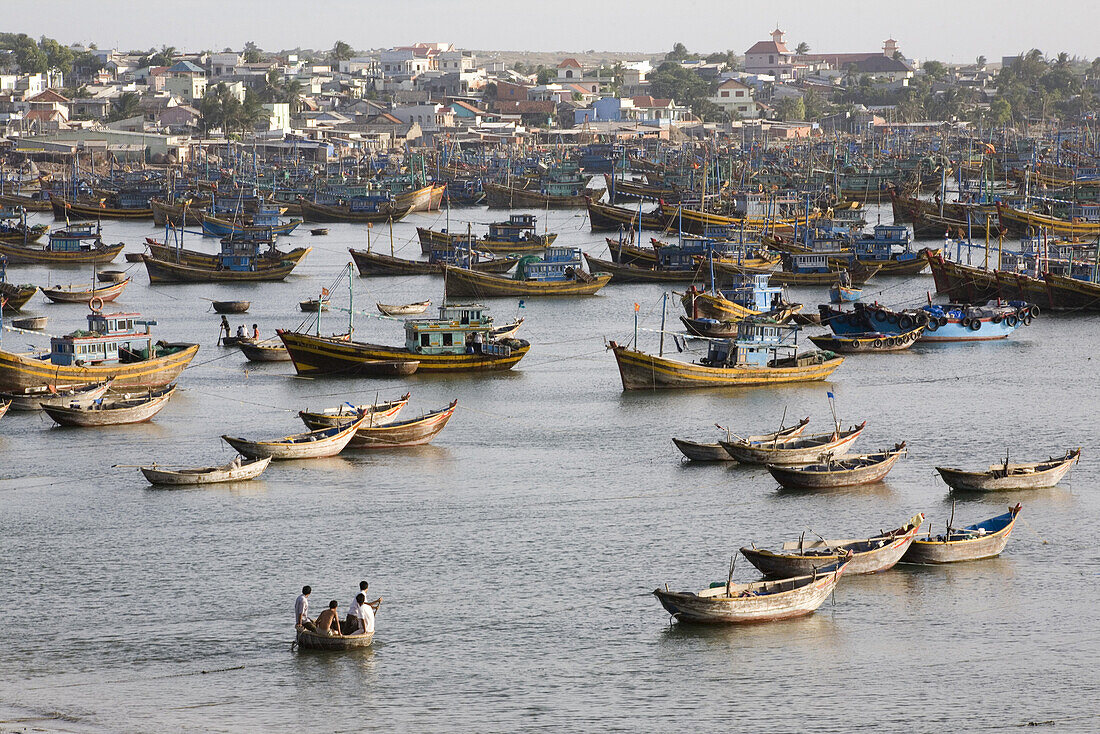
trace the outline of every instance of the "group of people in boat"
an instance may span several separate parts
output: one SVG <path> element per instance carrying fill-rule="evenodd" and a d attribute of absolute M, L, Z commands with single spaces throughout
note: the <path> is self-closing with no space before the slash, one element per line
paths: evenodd
<path fill-rule="evenodd" d="M 328 606 L 314 619 L 309 618 L 309 600 L 312 590 L 310 586 L 304 586 L 295 603 L 295 626 L 325 636 L 359 636 L 373 634 L 375 627 L 375 615 L 382 601 L 382 596 L 371 602 L 366 601 L 369 585 L 367 581 L 360 581 L 359 591 L 355 596 L 345 617 L 341 621 L 338 601 L 334 599 L 329 601 Z"/>
<path fill-rule="evenodd" d="M 242 324 L 238 326 L 236 336 L 238 340 L 252 339 L 258 341 L 260 337 L 259 333 L 258 324 L 252 324 L 252 332 L 251 336 L 247 333 L 246 326 Z M 227 339 L 231 338 L 231 328 L 228 320 L 226 316 L 222 314 L 221 324 L 222 338 Z"/>

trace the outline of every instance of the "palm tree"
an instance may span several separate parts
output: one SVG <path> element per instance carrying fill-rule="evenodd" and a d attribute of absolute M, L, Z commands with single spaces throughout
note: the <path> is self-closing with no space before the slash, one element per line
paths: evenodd
<path fill-rule="evenodd" d="M 135 92 L 123 92 L 114 103 L 114 111 L 111 116 L 112 120 L 122 120 L 137 116 L 140 111 L 140 95 Z"/>
<path fill-rule="evenodd" d="M 1069 66 L 1070 58 L 1068 53 L 1063 51 L 1059 53 L 1054 62 L 1053 67 L 1059 69 L 1063 69 Z"/>
<path fill-rule="evenodd" d="M 354 51 L 350 45 L 343 41 L 337 41 L 330 52 L 330 58 L 336 62 L 342 61 L 350 59 L 354 55 Z"/>
<path fill-rule="evenodd" d="M 282 87 L 280 101 L 287 103 L 292 114 L 296 114 L 300 110 L 302 103 L 302 84 L 297 78 L 291 78 Z"/>
<path fill-rule="evenodd" d="M 796 47 L 795 52 L 796 55 L 804 55 L 809 53 L 811 47 L 804 41 L 799 43 Z"/>

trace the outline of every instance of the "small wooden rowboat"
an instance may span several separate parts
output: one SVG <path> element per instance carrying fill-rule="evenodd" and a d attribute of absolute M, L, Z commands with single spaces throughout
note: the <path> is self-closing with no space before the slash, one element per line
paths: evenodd
<path fill-rule="evenodd" d="M 750 562 L 766 576 L 780 578 L 812 574 L 816 568 L 841 561 L 851 552 L 851 558 L 844 572 L 848 574 L 863 574 L 874 573 L 892 568 L 902 557 L 910 546 L 924 521 L 923 513 L 914 516 L 898 528 L 864 539 L 828 540 L 823 539 L 806 542 L 804 535 L 799 540 L 784 543 L 781 551 L 777 552 L 750 547 L 744 547 L 739 550 Z"/>
<path fill-rule="evenodd" d="M 772 464 L 785 465 L 814 463 L 823 453 L 830 453 L 834 456 L 844 455 L 852 446 L 865 428 L 866 421 L 843 431 L 838 428 L 833 432 L 801 437 L 783 443 L 773 442 L 756 442 L 745 440 L 719 442 L 736 461 L 748 464 Z"/>
<path fill-rule="evenodd" d="M 362 422 L 358 430 L 347 447 L 357 449 L 381 449 L 409 447 L 428 444 L 446 425 L 454 413 L 458 401 L 454 400 L 447 407 L 432 411 L 418 418 L 402 421 L 390 421 L 380 425 L 372 422 L 370 418 Z M 300 413 L 304 423 L 311 429 L 316 429 L 324 423 L 307 418 L 306 414 Z M 348 419 L 344 418 L 342 422 L 346 423 Z"/>
<path fill-rule="evenodd" d="M 881 481 L 902 455 L 906 454 L 906 443 L 902 442 L 893 448 L 872 454 L 834 458 L 830 455 L 823 456 L 821 462 L 799 466 L 783 466 L 769 463 L 766 468 L 783 487 L 794 489 L 824 489 L 838 487 L 856 486 Z"/>
<path fill-rule="evenodd" d="M 246 313 L 249 309 L 251 305 L 251 301 L 212 301 L 214 312 L 221 314 L 237 314 Z"/>
<path fill-rule="evenodd" d="M 114 270 L 104 270 L 96 272 L 96 277 L 99 282 L 108 283 L 118 283 L 126 279 L 126 275 L 124 271 Z"/>
<path fill-rule="evenodd" d="M 701 443 L 674 437 L 672 440 L 688 460 L 701 462 L 710 461 L 733 461 L 733 458 L 720 443 Z M 750 436 L 744 439 L 751 442 L 769 442 L 781 444 L 800 436 L 809 422 L 809 416 L 794 426 L 767 434 Z M 724 429 L 716 424 L 717 428 L 726 431 L 728 441 L 732 439 L 732 435 L 728 429 Z"/>
<path fill-rule="evenodd" d="M 270 457 L 275 460 L 303 459 L 329 457 L 340 453 L 352 439 L 355 433 L 367 416 L 361 416 L 352 423 L 264 441 L 254 441 L 225 435 L 221 437 L 241 454 L 248 457 Z"/>
<path fill-rule="evenodd" d="M 431 304 L 430 300 L 420 302 L 401 305 L 392 305 L 376 303 L 377 308 L 380 313 L 390 316 L 415 315 L 423 314 Z"/>
<path fill-rule="evenodd" d="M 56 303 L 85 303 L 94 298 L 107 302 L 115 300 L 132 281 L 129 277 L 121 281 L 107 286 L 96 286 L 92 284 L 71 285 L 53 288 L 41 288 L 42 292 L 47 298 Z"/>
<path fill-rule="evenodd" d="M 42 409 L 58 424 L 64 426 L 97 427 L 140 423 L 148 421 L 165 407 L 176 389 L 174 384 L 167 387 L 142 393 L 123 393 L 109 396 L 92 401 L 84 401 L 67 405 L 57 405 L 43 404 Z"/>
<path fill-rule="evenodd" d="M 238 460 L 220 466 L 172 470 L 158 467 L 155 463 L 149 467 L 139 467 L 149 483 L 160 485 L 181 486 L 199 485 L 250 480 L 259 477 L 271 462 L 270 456 L 242 461 Z"/>
<path fill-rule="evenodd" d="M 41 330 L 47 326 L 48 316 L 31 316 L 27 317 L 13 319 L 11 323 L 16 328 L 30 330 Z"/>
<path fill-rule="evenodd" d="M 250 341 L 238 342 L 238 346 L 248 361 L 255 362 L 283 362 L 290 361 L 290 356 L 284 345 L 280 343 L 274 344 L 265 344 L 260 342 Z"/>
<path fill-rule="evenodd" d="M 810 575 L 771 581 L 767 580 L 744 584 L 718 583 L 697 593 L 685 592 L 672 592 L 657 588 L 653 593 L 668 612 L 679 621 L 723 623 L 750 623 L 779 620 L 812 614 L 822 604 L 835 587 L 846 567 L 847 560 L 817 569 Z"/>
<path fill-rule="evenodd" d="M 936 471 L 952 489 L 966 491 L 996 491 L 1047 488 L 1055 486 L 1065 475 L 1073 465 L 1079 461 L 1081 449 L 1077 448 L 1066 453 L 1063 457 L 1057 458 L 1052 457 L 1045 461 L 1019 464 L 1010 464 L 1007 459 L 1004 463 L 990 466 L 988 470 L 983 472 L 969 472 L 957 469 L 944 467 L 936 467 Z"/>
<path fill-rule="evenodd" d="M 839 283 L 835 283 L 830 287 L 829 294 L 831 303 L 851 303 L 859 300 L 862 294 L 862 289 L 845 286 Z"/>
<path fill-rule="evenodd" d="M 374 426 L 385 425 L 394 421 L 396 417 L 409 401 L 412 393 L 406 393 L 398 399 L 369 405 L 353 405 L 346 403 L 338 408 L 330 409 L 318 412 L 299 411 L 299 416 L 309 429 L 313 430 L 347 424 L 348 419 L 360 414 L 366 416 L 368 424 Z"/>
<path fill-rule="evenodd" d="M 325 312 L 329 311 L 329 299 L 307 299 L 309 300 L 300 301 L 299 304 L 300 310 L 304 312 Z"/>
<path fill-rule="evenodd" d="M 519 318 L 499 327 L 495 327 L 489 331 L 489 335 L 490 339 L 499 341 L 504 339 L 513 338 L 523 323 L 524 318 Z"/>
<path fill-rule="evenodd" d="M 897 334 L 888 334 L 876 332 L 871 332 L 842 335 L 822 335 L 809 337 L 814 344 L 823 349 L 845 354 L 852 354 L 886 352 L 895 352 L 908 349 L 917 342 L 926 327 L 922 325 L 909 331 Z"/>
<path fill-rule="evenodd" d="M 0 400 L 11 402 L 11 409 L 17 411 L 31 411 L 40 410 L 43 404 L 62 406 L 77 402 L 93 401 L 105 395 L 112 383 L 111 379 L 99 383 L 76 385 L 46 385 L 31 387 L 18 391 L 0 393 Z"/>
<path fill-rule="evenodd" d="M 330 636 L 308 630 L 299 626 L 296 630 L 296 642 L 299 647 L 305 649 L 343 651 L 370 647 L 374 634 L 373 632 L 357 635 L 348 635 Z"/>
<path fill-rule="evenodd" d="M 311 228 L 310 231 L 311 236 L 323 236 L 328 235 L 329 231 L 327 228 Z"/>
<path fill-rule="evenodd" d="M 1022 506 L 1018 503 L 1006 513 L 960 529 L 951 527 L 951 521 L 947 523 L 946 533 L 932 537 L 931 525 L 925 538 L 916 538 L 902 558 L 902 563 L 925 564 L 938 564 L 982 559 L 996 556 L 1003 552 Z"/>

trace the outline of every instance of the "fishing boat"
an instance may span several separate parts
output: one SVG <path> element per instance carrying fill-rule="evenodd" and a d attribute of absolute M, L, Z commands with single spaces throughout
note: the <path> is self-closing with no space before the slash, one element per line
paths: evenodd
<path fill-rule="evenodd" d="M 881 265 L 867 265 L 859 262 L 847 268 L 829 263 L 827 255 L 813 253 L 785 255 L 782 269 L 771 271 L 771 282 L 781 285 L 801 286 L 820 285 L 830 285 L 837 281 L 841 272 L 846 272 L 853 286 L 861 286 L 869 280 L 881 269 Z M 736 274 L 742 272 L 741 267 L 723 262 L 715 262 L 714 269 L 727 274 Z"/>
<path fill-rule="evenodd" d="M 363 634 L 333 636 L 318 633 L 299 626 L 296 630 L 296 644 L 303 649 L 338 651 L 361 649 L 369 648 L 373 639 L 374 633 L 370 632 Z"/>
<path fill-rule="evenodd" d="M 380 368 L 391 369 L 390 375 L 406 375 L 416 371 L 433 373 L 452 372 L 480 372 L 512 369 L 530 350 L 530 342 L 512 338 L 497 339 L 492 337 L 493 322 L 484 306 L 455 304 L 439 306 L 439 317 L 434 319 L 412 319 L 404 321 L 405 341 L 404 346 L 390 346 L 354 341 L 348 336 L 329 337 L 298 332 L 278 331 L 289 352 L 298 374 L 307 375 L 341 375 L 348 376 L 377 374 Z"/>
<path fill-rule="evenodd" d="M 673 442 L 682 453 L 687 460 L 700 462 L 721 461 L 733 461 L 733 457 L 725 450 L 720 443 L 702 443 L 673 437 Z M 763 443 L 768 442 L 776 444 L 784 443 L 800 436 L 809 422 L 809 416 L 794 426 L 786 428 L 767 434 L 747 436 L 745 440 Z M 717 429 L 726 431 L 728 441 L 733 439 L 729 429 L 724 429 L 716 424 Z"/>
<path fill-rule="evenodd" d="M 1080 459 L 1081 448 L 1068 451 L 1063 457 L 1051 457 L 1044 461 L 1025 463 L 1009 463 L 1007 456 L 1004 462 L 988 466 L 988 470 L 975 472 L 945 467 L 935 467 L 937 471 L 948 486 L 955 490 L 979 492 L 1047 488 L 1055 486 Z"/>
<path fill-rule="evenodd" d="M 290 361 L 290 356 L 285 347 L 281 344 L 266 344 L 261 342 L 251 341 L 243 341 L 236 344 L 248 361 L 253 362 L 283 362 Z"/>
<path fill-rule="evenodd" d="M 303 221 L 315 223 L 344 222 L 349 223 L 377 223 L 401 220 L 410 210 L 410 206 L 401 207 L 387 197 L 371 196 L 352 197 L 333 204 L 326 204 L 310 201 L 304 198 L 298 200 L 302 210 Z"/>
<path fill-rule="evenodd" d="M 26 317 L 12 319 L 11 323 L 13 327 L 20 329 L 33 330 L 31 331 L 41 330 L 46 327 L 48 320 L 48 316 L 28 316 Z"/>
<path fill-rule="evenodd" d="M 43 403 L 40 407 L 60 426 L 98 427 L 139 423 L 148 421 L 162 410 L 167 404 L 175 390 L 175 384 L 166 387 L 141 393 L 122 393 L 109 395 L 92 401 L 82 401 L 66 405 Z"/>
<path fill-rule="evenodd" d="M 481 298 L 506 297 L 532 297 L 593 295 L 609 283 L 613 276 L 606 273 L 588 273 L 583 268 L 582 251 L 577 248 L 546 248 L 544 257 L 525 256 L 519 260 L 511 277 L 444 265 L 445 289 L 449 296 Z"/>
<path fill-rule="evenodd" d="M 813 463 L 823 454 L 828 453 L 835 457 L 842 456 L 848 452 L 862 433 L 866 425 L 866 421 L 842 431 L 838 425 L 833 432 L 798 437 L 783 443 L 771 441 L 757 442 L 745 440 L 725 441 L 719 442 L 736 461 L 747 464 L 764 465 L 792 465 Z"/>
<path fill-rule="evenodd" d="M 1048 232 L 1052 235 L 1086 239 L 1100 237 L 1100 221 L 1082 221 L 1079 217 L 1069 220 L 1054 216 L 1012 207 L 998 200 L 997 211 L 1001 231 L 1017 235 L 1027 234 L 1029 230 Z"/>
<path fill-rule="evenodd" d="M 12 411 L 39 411 L 44 403 L 63 406 L 77 403 L 94 401 L 104 396 L 112 384 L 111 379 L 98 383 L 79 385 L 41 385 L 10 392 L 0 392 L 0 400 L 10 403 Z"/>
<path fill-rule="evenodd" d="M 139 196 L 133 197 L 122 194 L 112 194 L 105 200 L 101 199 L 85 201 L 55 195 L 51 195 L 50 202 L 56 220 L 87 220 L 118 219 L 122 220 L 149 219 L 153 218 L 153 211 L 148 198 Z"/>
<path fill-rule="evenodd" d="M 1022 506 L 1018 503 L 1006 513 L 962 528 L 953 528 L 953 521 L 948 521 L 944 534 L 933 536 L 930 524 L 926 536 L 916 538 L 902 558 L 901 563 L 926 564 L 937 564 L 984 559 L 997 556 L 1004 550 Z"/>
<path fill-rule="evenodd" d="M 145 242 L 150 256 L 158 260 L 189 265 L 199 268 L 217 269 L 221 261 L 221 253 L 210 253 L 174 246 L 168 246 L 153 238 L 146 238 Z M 257 254 L 260 267 L 269 267 L 283 263 L 284 261 L 299 262 L 312 251 L 312 247 L 298 247 L 288 251 L 280 250 L 270 241 L 257 242 Z M 142 262 L 142 253 L 126 253 L 127 262 Z M 265 244 L 267 249 L 260 249 Z"/>
<path fill-rule="evenodd" d="M 210 467 L 175 469 L 164 468 L 156 464 L 139 467 L 146 479 L 154 485 L 177 486 L 189 486 L 252 480 L 261 475 L 271 462 L 271 457 L 264 457 L 242 460 L 238 459 L 223 465 Z"/>
<path fill-rule="evenodd" d="M 10 402 L 6 402 L 0 401 L 0 417 L 6 415 L 10 407 Z"/>
<path fill-rule="evenodd" d="M 680 316 L 681 321 L 690 334 L 704 338 L 733 338 L 737 336 L 739 320 L 721 320 L 703 317 L 694 319 L 684 316 Z"/>
<path fill-rule="evenodd" d="M 750 547 L 742 547 L 740 551 L 765 577 L 784 578 L 813 574 L 815 569 L 841 561 L 851 553 L 845 573 L 851 575 L 876 573 L 887 570 L 896 565 L 911 545 L 924 521 L 924 513 L 918 513 L 897 528 L 867 538 L 835 540 L 823 539 L 806 541 L 805 534 L 797 541 L 785 542 L 780 551 L 758 549 L 754 544 Z"/>
<path fill-rule="evenodd" d="M 652 592 L 669 614 L 679 621 L 718 623 L 751 623 L 781 620 L 811 614 L 822 605 L 836 586 L 847 565 L 847 560 L 814 569 L 813 574 L 779 580 L 768 580 L 739 584 L 718 582 L 698 592 L 672 592 L 666 589 L 657 589 Z"/>
<path fill-rule="evenodd" d="M 500 326 L 495 326 L 488 331 L 490 339 L 495 340 L 512 339 L 524 322 L 524 318 L 520 317 Z"/>
<path fill-rule="evenodd" d="M 215 312 L 221 314 L 242 314 L 247 312 L 251 305 L 251 301 L 213 301 L 212 305 Z"/>
<path fill-rule="evenodd" d="M 114 378 L 114 388 L 156 388 L 172 383 L 192 360 L 199 349 L 198 344 L 154 342 L 150 329 L 157 322 L 143 319 L 139 313 L 105 313 L 94 311 L 87 315 L 87 329 L 51 338 L 50 351 L 43 354 L 22 354 L 0 349 L 0 391 L 15 391 L 52 384 L 76 385 L 102 382 Z"/>
<path fill-rule="evenodd" d="M 324 427 L 330 427 L 346 424 L 357 415 L 365 416 L 369 425 L 376 426 L 385 425 L 394 421 L 397 416 L 409 401 L 412 393 L 406 393 L 398 399 L 371 404 L 357 405 L 345 403 L 337 408 L 324 410 L 319 412 L 299 411 L 299 416 L 307 426 L 313 430 Z"/>
<path fill-rule="evenodd" d="M 902 351 L 908 349 L 918 341 L 927 326 L 923 325 L 906 332 L 891 334 L 879 332 L 864 332 L 848 334 L 844 336 L 832 335 L 812 336 L 808 338 L 819 348 L 842 354 L 863 354 Z"/>
<path fill-rule="evenodd" d="M 826 452 L 818 458 L 817 462 L 811 464 L 792 466 L 769 464 L 765 466 L 779 484 L 788 489 L 823 489 L 864 485 L 882 481 L 900 458 L 907 453 L 906 444 L 902 442 L 893 447 L 876 453 L 861 455 L 847 455 L 836 457 Z"/>
<path fill-rule="evenodd" d="M 0 242 L 0 254 L 6 256 L 10 264 L 37 264 L 52 265 L 105 263 L 113 261 L 125 247 L 123 243 L 111 245 L 104 244 L 101 239 L 101 230 L 97 223 L 73 223 L 64 228 L 50 232 L 48 242 L 42 247 L 10 243 Z"/>
<path fill-rule="evenodd" d="M 586 200 L 594 193 L 582 187 L 572 189 L 576 193 L 558 193 L 558 189 L 547 189 L 547 194 L 539 190 L 526 189 L 488 182 L 484 182 L 484 190 L 489 208 L 516 208 L 520 209 L 577 208 L 586 206 Z"/>
<path fill-rule="evenodd" d="M 377 425 L 373 420 L 373 414 L 361 423 L 348 447 L 355 449 L 381 449 L 410 447 L 428 444 L 447 424 L 454 412 L 458 401 L 454 400 L 447 407 L 431 411 L 420 417 L 412 419 L 399 421 L 391 420 Z M 311 431 L 323 427 L 330 418 L 318 420 L 300 412 L 303 421 Z M 335 420 L 347 423 L 348 418 L 336 418 Z"/>
<path fill-rule="evenodd" d="M 42 293 L 50 300 L 56 303 L 87 303 L 98 301 L 101 307 L 104 302 L 111 302 L 118 298 L 131 282 L 129 277 L 119 282 L 97 287 L 96 283 L 42 288 Z"/>
<path fill-rule="evenodd" d="M 667 217 L 662 214 L 659 207 L 649 212 L 640 212 L 636 209 L 632 209 L 600 203 L 589 197 L 586 202 L 590 226 L 592 231 L 610 231 L 643 229 L 661 231 L 666 229 L 670 224 Z"/>
<path fill-rule="evenodd" d="M 454 265 L 488 273 L 504 273 L 512 269 L 520 259 L 516 256 L 496 257 L 475 251 L 452 250 L 442 251 L 433 251 L 427 262 L 407 259 L 368 250 L 348 249 L 361 277 L 404 275 L 435 275 L 444 273 L 444 265 Z"/>
<path fill-rule="evenodd" d="M 224 282 L 272 282 L 285 280 L 301 260 L 288 260 L 276 261 L 260 256 L 254 244 L 241 241 L 229 242 L 223 241 L 221 256 L 216 265 L 195 265 L 160 259 L 151 254 L 143 254 L 142 259 L 145 264 L 151 283 Z"/>
<path fill-rule="evenodd" d="M 328 228 L 311 228 L 310 231 L 311 236 L 325 236 L 329 234 Z"/>
<path fill-rule="evenodd" d="M 422 314 L 432 305 L 430 299 L 425 301 L 408 304 L 398 305 L 394 305 L 375 303 L 379 312 L 388 316 L 419 315 Z"/>
<path fill-rule="evenodd" d="M 454 233 L 447 230 L 436 231 L 428 228 L 418 227 L 417 231 L 423 255 L 430 254 L 433 250 L 462 248 L 497 254 L 536 254 L 551 246 L 557 237 L 556 233 L 537 234 L 537 217 L 532 214 L 513 214 L 508 220 L 490 223 L 486 234 L 476 239 L 469 233 Z"/>
<path fill-rule="evenodd" d="M 0 253 L 0 302 L 3 313 L 18 313 L 38 291 L 38 286 L 31 284 L 17 284 L 9 283 L 7 279 L 7 257 Z"/>
<path fill-rule="evenodd" d="M 857 301 L 861 298 L 863 289 L 846 286 L 839 283 L 834 283 L 829 290 L 830 301 L 834 303 L 849 303 Z"/>
<path fill-rule="evenodd" d="M 346 424 L 273 439 L 256 441 L 224 435 L 221 437 L 243 456 L 257 458 L 270 457 L 274 460 L 288 460 L 330 457 L 339 454 L 348 444 L 361 424 L 366 420 L 366 416 L 360 416 Z"/>
<path fill-rule="evenodd" d="M 656 356 L 612 342 L 608 346 L 615 356 L 624 390 L 715 387 L 720 386 L 766 386 L 824 380 L 843 362 L 843 358 L 829 352 L 820 351 L 798 352 L 797 327 L 755 318 L 747 318 L 740 322 L 737 339 L 709 340 L 707 355 L 693 362 L 667 358 L 660 354 Z"/>
<path fill-rule="evenodd" d="M 693 285 L 681 296 L 681 304 L 690 320 L 711 319 L 720 322 L 738 322 L 750 316 L 770 319 L 780 323 L 788 323 L 802 308 L 802 304 L 791 303 L 786 300 L 781 287 L 770 284 L 770 273 L 741 273 L 733 277 L 731 287 L 717 289 L 712 281 L 709 291 L 700 291 Z"/>

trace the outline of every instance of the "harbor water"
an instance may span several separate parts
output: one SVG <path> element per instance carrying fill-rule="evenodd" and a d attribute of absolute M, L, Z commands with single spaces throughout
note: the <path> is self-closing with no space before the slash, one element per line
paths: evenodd
<path fill-rule="evenodd" d="M 170 404 L 148 424 L 99 429 L 59 429 L 42 413 L 10 413 L 0 421 L 0 577 L 6 581 L 0 611 L 8 626 L 0 668 L 0 732 L 29 726 L 68 731 L 623 731 L 713 728 L 758 732 L 997 731 L 1051 721 L 1058 732 L 1097 730 L 1100 642 L 1093 619 L 1100 577 L 1097 400 L 1097 315 L 1046 313 L 1005 341 L 916 346 L 907 352 L 849 357 L 828 382 L 781 388 L 623 393 L 608 340 L 632 340 L 637 303 L 640 347 L 656 353 L 665 287 L 611 284 L 594 298 L 488 301 L 498 324 L 520 315 L 532 350 L 514 371 L 484 376 L 419 376 L 397 379 L 299 379 L 289 363 L 249 364 L 237 350 L 217 346 L 219 323 L 209 299 L 253 301 L 248 314 L 228 317 L 268 336 L 306 320 L 297 303 L 330 288 L 334 305 L 347 305 L 347 247 L 366 248 L 366 228 L 335 223 L 324 238 L 302 229 L 279 246 L 315 248 L 286 282 L 260 285 L 150 285 L 142 265 L 129 265 L 134 280 L 115 305 L 156 320 L 158 338 L 202 344 Z M 996 559 L 943 567 L 899 566 L 883 574 L 843 578 L 832 599 L 810 617 L 770 624 L 713 628 L 672 623 L 650 592 L 656 587 L 696 591 L 724 578 L 740 546 L 772 547 L 800 537 L 858 538 L 895 527 L 922 511 L 937 530 L 997 516 L 1019 501 L 1024 507 L 1005 552 Z M 456 415 L 431 446 L 387 452 L 349 451 L 331 459 L 276 463 L 256 482 L 182 490 L 153 489 L 132 464 L 222 464 L 234 455 L 219 436 L 275 437 L 303 431 L 296 411 L 391 399 L 409 391 L 408 418 L 458 400 Z M 711 441 L 733 433 L 763 433 L 810 415 L 809 433 L 832 430 L 829 390 L 841 423 L 868 423 L 855 451 L 869 452 L 907 440 L 910 452 L 882 484 L 824 492 L 781 491 L 763 467 L 684 464 L 672 436 Z M 357 654 L 326 654 L 292 649 L 294 598 L 309 583 L 314 615 L 335 598 L 345 611 L 363 579 L 383 598 L 373 648 Z M 1082 461 L 1056 489 L 951 497 L 934 466 L 980 469 L 1004 459 L 1037 460 L 1083 445 Z M 401 323 L 367 316 L 377 302 L 442 301 L 442 278 L 422 276 L 353 280 L 357 340 L 403 344 Z M 590 232 L 584 211 L 535 212 L 558 241 L 606 258 L 602 234 Z M 875 278 L 863 298 L 913 308 L 935 290 L 928 274 L 909 279 Z M 399 257 L 419 257 L 415 226 L 445 227 L 446 213 L 416 214 L 393 226 L 393 249 Z M 25 311 L 49 315 L 48 333 L 61 334 L 84 326 L 85 306 L 49 304 L 38 294 Z M 11 282 L 88 282 L 91 270 L 10 266 Z M 163 237 L 150 223 L 104 223 L 104 239 L 139 252 L 146 236 Z M 451 211 L 451 229 L 480 231 L 507 213 L 482 208 Z M 47 346 L 48 337 L 5 331 L 4 349 Z M 790 291 L 810 312 L 827 299 L 825 287 Z M 322 313 L 321 332 L 346 330 L 346 312 Z M 390 252 L 389 231 L 374 226 L 371 247 Z M 667 328 L 679 330 L 680 301 L 668 299 Z M 189 234 L 184 246 L 213 251 L 216 241 Z M 739 557 L 734 579 L 755 579 L 754 569 Z M 889 207 L 870 207 L 868 219 L 890 221 Z"/>

